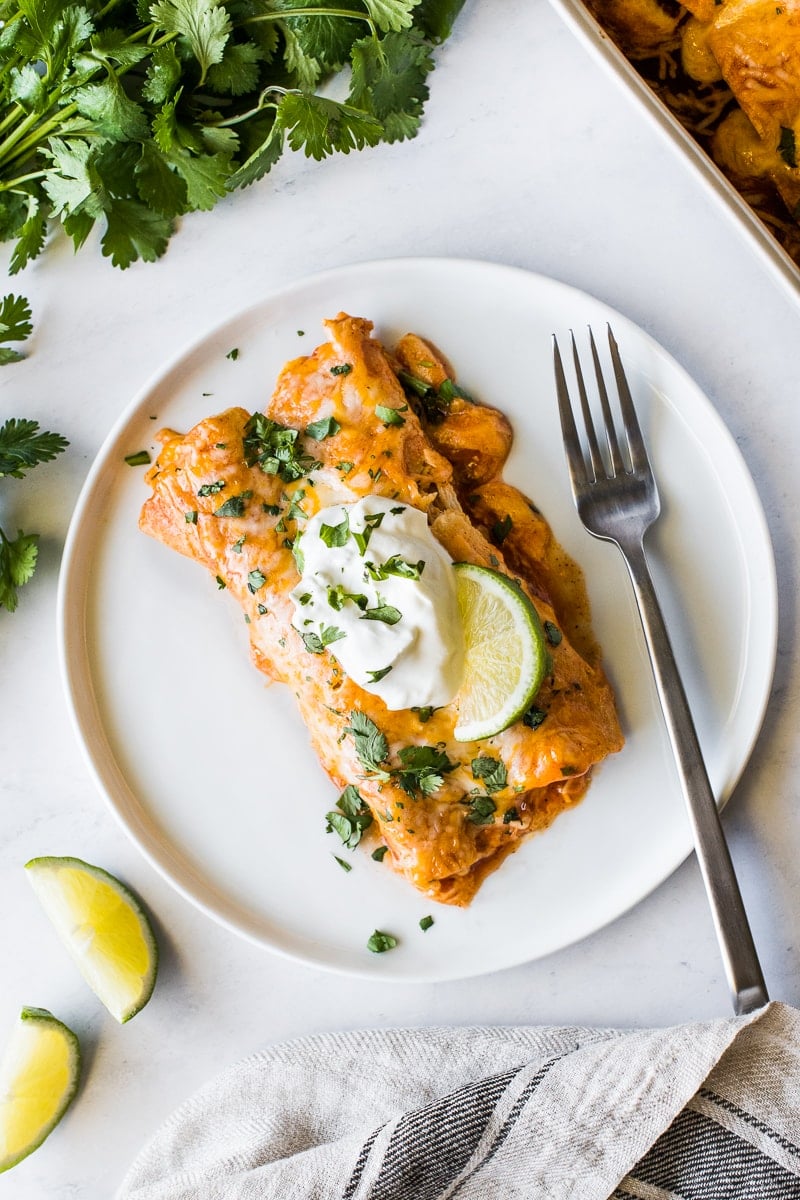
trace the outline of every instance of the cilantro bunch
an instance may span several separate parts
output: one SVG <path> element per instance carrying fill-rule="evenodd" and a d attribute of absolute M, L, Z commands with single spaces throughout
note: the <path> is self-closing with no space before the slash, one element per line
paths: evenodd
<path fill-rule="evenodd" d="M 50 220 L 56 218 L 78 249 L 98 221 L 102 229 L 102 252 L 123 269 L 138 258 L 152 262 L 164 252 L 178 217 L 193 210 L 209 210 L 227 193 L 264 177 L 287 147 L 314 158 L 413 137 L 421 119 L 434 46 L 447 37 L 463 0 L 180 0 L 0 0 L 0 239 L 16 239 L 9 270 L 14 274 L 42 251 Z M 340 72 L 348 93 L 341 101 L 320 93 L 320 85 Z"/>
<path fill-rule="evenodd" d="M 50 461 L 65 449 L 69 443 L 61 435 L 40 429 L 38 422 L 28 419 L 9 418 L 0 428 L 0 477 L 22 478 L 26 472 L 40 463 Z M 35 570 L 38 553 L 38 535 L 19 532 L 16 538 L 9 538 L 0 526 L 0 607 L 12 612 L 16 609 L 18 601 L 17 589 L 29 581 Z"/>

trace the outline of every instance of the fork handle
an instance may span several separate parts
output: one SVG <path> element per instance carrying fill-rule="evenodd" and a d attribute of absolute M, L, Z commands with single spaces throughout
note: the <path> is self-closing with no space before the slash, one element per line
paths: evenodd
<path fill-rule="evenodd" d="M 617 543 L 622 551 L 634 588 L 660 702 L 670 739 L 693 832 L 697 858 L 710 904 L 713 919 L 736 1014 L 750 1013 L 768 1002 L 768 995 L 715 799 L 708 777 L 694 723 L 645 556 L 643 541 L 639 539 L 631 544 Z"/>

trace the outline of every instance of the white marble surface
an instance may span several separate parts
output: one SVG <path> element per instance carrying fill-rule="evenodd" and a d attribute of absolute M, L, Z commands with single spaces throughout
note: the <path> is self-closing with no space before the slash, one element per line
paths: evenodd
<path fill-rule="evenodd" d="M 69 724 L 55 653 L 55 601 L 59 559 L 72 508 L 95 453 L 124 405 L 159 364 L 185 343 L 256 298 L 312 271 L 360 260 L 414 254 L 476 257 L 524 266 L 576 284 L 622 310 L 660 340 L 704 388 L 732 431 L 758 484 L 774 543 L 780 588 L 780 643 L 773 697 L 755 755 L 724 818 L 771 993 L 787 1002 L 800 1003 L 800 827 L 796 807 L 798 697 L 798 458 L 800 435 L 796 390 L 799 306 L 773 279 L 680 160 L 613 80 L 595 64 L 544 1 L 468 2 L 453 38 L 440 52 L 424 129 L 415 141 L 319 164 L 286 158 L 268 179 L 207 213 L 187 218 L 162 262 L 115 272 L 91 243 L 76 258 L 61 239 L 13 283 L 33 304 L 36 329 L 27 362 L 1 371 L 0 416 L 29 415 L 70 437 L 70 451 L 23 482 L 5 481 L 0 497 L 3 525 L 42 533 L 41 564 L 15 615 L 0 612 L 0 890 L 2 975 L 0 1030 L 9 1029 L 23 1003 L 50 1007 L 77 1031 L 85 1049 L 85 1082 L 72 1112 L 41 1150 L 0 1180 L 0 1198 L 108 1200 L 141 1143 L 174 1106 L 218 1068 L 268 1042 L 331 1028 L 444 1023 L 571 1023 L 641 1026 L 728 1013 L 729 1002 L 696 864 L 691 860 L 634 911 L 581 944 L 501 975 L 433 986 L 355 982 L 287 962 L 238 939 L 190 907 L 143 860 L 96 793 Z M 164 954 L 152 1003 L 128 1026 L 119 1027 L 98 1007 L 58 945 L 21 871 L 27 858 L 44 853 L 81 855 L 130 881 L 155 913 Z"/>

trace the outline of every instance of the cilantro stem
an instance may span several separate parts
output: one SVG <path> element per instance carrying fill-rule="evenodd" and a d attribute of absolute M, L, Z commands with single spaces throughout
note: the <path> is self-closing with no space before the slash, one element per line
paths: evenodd
<path fill-rule="evenodd" d="M 259 102 L 257 106 L 233 117 L 227 119 L 214 122 L 207 123 L 215 128 L 221 128 L 230 127 L 235 125 L 271 108 L 277 111 L 278 106 L 275 102 L 267 103 L 265 99 L 262 104 L 262 98 L 267 95 L 279 92 L 284 95 L 289 95 L 291 90 L 277 87 L 271 87 L 259 98 Z M 296 89 L 293 94 L 301 94 Z"/>
<path fill-rule="evenodd" d="M 288 17 L 308 16 L 319 17 L 325 16 L 350 20 L 359 20 L 368 24 L 374 35 L 376 27 L 373 21 L 368 15 L 349 10 L 334 8 L 310 7 L 298 7 L 274 12 L 261 14 L 247 18 L 238 24 L 242 26 L 267 21 L 281 21 Z"/>
<path fill-rule="evenodd" d="M 4 133 L 7 128 L 14 124 L 24 110 L 19 103 L 15 103 L 0 124 L 0 133 Z M 2 68 L 0 68 L 0 78 L 2 75 Z"/>
<path fill-rule="evenodd" d="M 0 146 L 0 162 L 4 160 L 8 151 L 12 150 L 41 119 L 41 113 L 33 112 L 17 125 L 16 129 L 6 137 Z"/>
<path fill-rule="evenodd" d="M 8 181 L 0 183 L 0 191 L 14 191 L 19 185 L 29 181 L 47 177 L 47 171 L 35 171 Z"/>
<path fill-rule="evenodd" d="M 56 130 L 64 123 L 65 119 L 78 112 L 78 107 L 76 103 L 72 103 L 61 109 L 53 116 L 39 125 L 34 124 L 36 120 L 40 119 L 41 114 L 31 114 L 30 118 L 21 124 L 15 135 L 10 135 L 0 146 L 0 164 L 13 161 L 26 154 L 31 150 L 36 148 L 51 132 Z M 29 135 L 18 145 L 20 130 Z"/>

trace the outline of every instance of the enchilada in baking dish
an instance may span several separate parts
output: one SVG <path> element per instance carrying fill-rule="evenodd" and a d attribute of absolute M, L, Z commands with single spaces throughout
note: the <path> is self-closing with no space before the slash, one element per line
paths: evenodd
<path fill-rule="evenodd" d="M 684 5 L 671 0 L 585 0 L 589 9 L 680 121 L 700 143 L 794 259 L 800 265 L 800 0 L 685 0 Z"/>
<path fill-rule="evenodd" d="M 310 355 L 286 364 L 264 414 L 233 408 L 202 421 L 186 434 L 162 430 L 160 454 L 147 475 L 152 490 L 139 519 L 142 530 L 205 566 L 243 608 L 255 665 L 293 691 L 315 751 L 341 796 L 338 812 L 352 846 L 364 831 L 387 863 L 429 897 L 448 904 L 467 905 L 486 876 L 523 840 L 585 794 L 594 765 L 623 745 L 613 697 L 601 667 L 580 571 L 559 546 L 541 513 L 501 477 L 513 435 L 502 413 L 466 398 L 440 354 L 411 334 L 390 351 L 373 337 L 370 322 L 342 314 L 326 323 L 329 339 Z M 550 667 L 531 711 L 492 737 L 470 742 L 457 740 L 457 611 L 447 605 L 447 578 L 453 561 L 491 567 L 517 579 L 551 632 Z M 446 652 L 437 661 L 424 652 L 410 672 L 379 657 L 403 630 L 394 596 L 411 580 L 428 582 L 431 596 L 417 596 L 430 626 L 441 627 Z M 305 566 L 320 542 L 335 555 L 357 545 L 362 584 L 345 575 L 317 582 Z M 348 612 L 367 636 L 360 655 L 347 657 L 343 627 Z M 390 554 L 395 527 L 415 552 Z M 327 625 L 316 610 L 326 603 L 331 612 Z"/>

